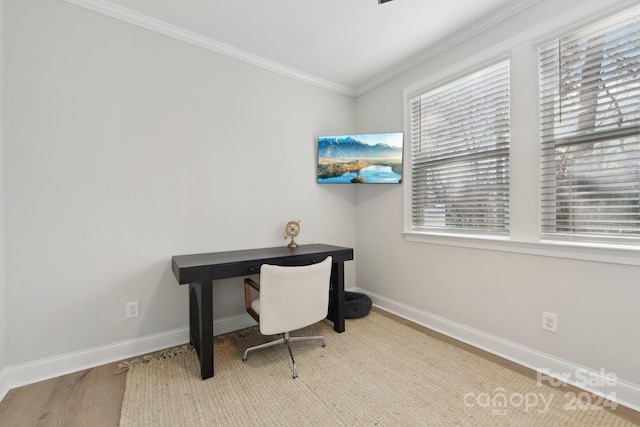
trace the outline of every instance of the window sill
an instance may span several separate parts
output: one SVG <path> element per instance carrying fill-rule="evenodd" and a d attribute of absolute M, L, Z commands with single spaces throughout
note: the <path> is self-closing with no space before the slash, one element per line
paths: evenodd
<path fill-rule="evenodd" d="M 590 261 L 626 265 L 640 266 L 640 246 L 585 243 L 577 242 L 540 240 L 536 241 L 515 240 L 509 237 L 477 236 L 420 232 L 404 232 L 403 236 L 406 241 L 412 242 L 451 246 L 540 256 Z"/>

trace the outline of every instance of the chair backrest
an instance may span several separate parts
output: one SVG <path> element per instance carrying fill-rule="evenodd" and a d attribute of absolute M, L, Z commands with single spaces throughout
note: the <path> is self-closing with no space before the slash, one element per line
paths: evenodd
<path fill-rule="evenodd" d="M 329 289 L 332 261 L 332 257 L 327 257 L 323 262 L 306 266 L 288 266 L 262 265 L 260 273 L 260 330 L 262 334 L 270 335 L 293 331 L 315 323 L 325 318 L 328 312 Z"/>

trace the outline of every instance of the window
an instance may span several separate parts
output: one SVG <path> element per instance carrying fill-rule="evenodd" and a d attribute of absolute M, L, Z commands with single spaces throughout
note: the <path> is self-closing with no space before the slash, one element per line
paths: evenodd
<path fill-rule="evenodd" d="M 637 7 L 634 11 L 610 19 L 540 47 L 538 52 L 540 80 L 539 87 L 541 146 L 541 233 L 545 238 L 596 241 L 640 239 L 640 15 Z"/>
<path fill-rule="evenodd" d="M 411 226 L 413 231 L 427 231 L 506 235 L 509 229 L 509 62 L 505 61 L 428 92 L 409 98 L 411 153 Z"/>

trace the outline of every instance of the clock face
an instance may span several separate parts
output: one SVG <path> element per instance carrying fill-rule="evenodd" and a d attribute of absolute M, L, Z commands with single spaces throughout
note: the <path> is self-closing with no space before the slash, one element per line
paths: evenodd
<path fill-rule="evenodd" d="M 294 237 L 298 235 L 300 231 L 300 226 L 298 222 L 292 221 L 286 224 L 286 232 L 287 236 L 292 237 Z"/>

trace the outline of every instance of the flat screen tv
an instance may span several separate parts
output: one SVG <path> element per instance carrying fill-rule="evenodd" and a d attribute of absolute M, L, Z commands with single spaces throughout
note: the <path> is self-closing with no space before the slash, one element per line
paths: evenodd
<path fill-rule="evenodd" d="M 397 133 L 382 133 L 324 136 L 318 137 L 317 176 L 317 183 L 324 183 L 392 184 L 397 184 L 402 182 L 403 132 Z"/>

